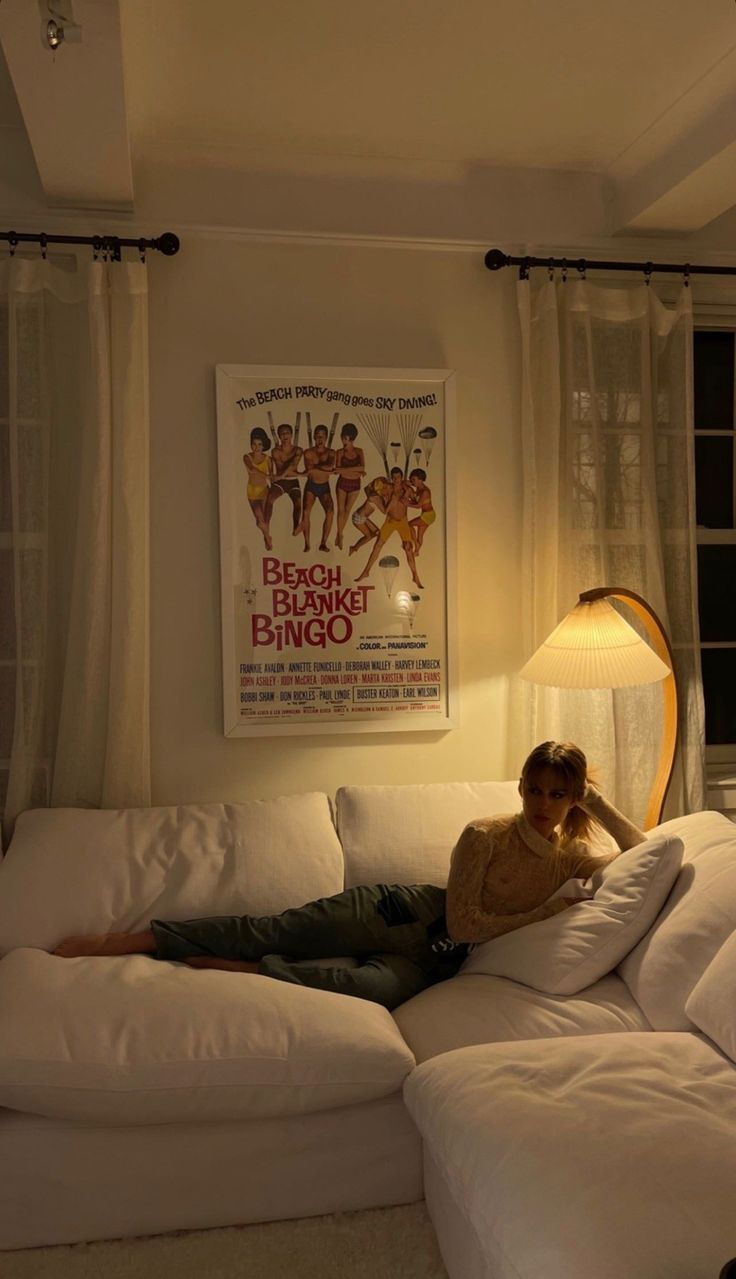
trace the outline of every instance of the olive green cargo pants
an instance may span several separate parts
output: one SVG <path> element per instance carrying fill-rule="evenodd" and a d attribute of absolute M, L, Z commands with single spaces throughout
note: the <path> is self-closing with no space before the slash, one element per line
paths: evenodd
<path fill-rule="evenodd" d="M 259 963 L 259 973 L 288 982 L 372 1000 L 392 1009 L 430 985 L 454 975 L 467 952 L 467 947 L 456 945 L 448 938 L 445 921 L 445 890 L 433 885 L 363 885 L 273 916 L 219 916 L 179 922 L 150 921 L 156 944 L 156 958 L 177 961 L 197 954 Z M 348 956 L 358 961 L 356 967 L 318 965 L 313 961 Z"/>

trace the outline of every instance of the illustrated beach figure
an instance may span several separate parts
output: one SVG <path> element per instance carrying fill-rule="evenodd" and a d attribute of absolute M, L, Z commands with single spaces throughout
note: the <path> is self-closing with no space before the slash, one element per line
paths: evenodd
<path fill-rule="evenodd" d="M 315 500 L 318 500 L 325 513 L 319 547 L 320 551 L 329 551 L 327 540 L 332 526 L 334 514 L 334 505 L 329 482 L 335 466 L 335 450 L 328 448 L 328 431 L 326 426 L 319 425 L 314 428 L 313 446 L 305 450 L 303 455 L 304 471 L 308 478 L 304 490 L 302 516 L 297 532 L 302 532 L 304 536 L 304 550 L 310 550 L 310 529 L 311 513 Z"/>
<path fill-rule="evenodd" d="M 415 544 L 415 555 L 419 554 L 426 531 L 436 521 L 436 513 L 433 507 L 431 490 L 426 484 L 426 472 L 421 468 L 416 468 L 409 474 L 409 482 L 414 495 L 410 504 L 420 508 L 420 514 L 414 518 L 410 522 Z"/>
<path fill-rule="evenodd" d="M 339 474 L 336 486 L 337 508 L 337 519 L 336 546 L 341 549 L 343 545 L 344 528 L 351 510 L 360 491 L 362 478 L 365 474 L 365 464 L 363 450 L 354 444 L 358 433 L 354 423 L 347 423 L 343 426 L 340 434 L 342 445 L 336 452 L 335 463 L 335 472 Z"/>
<path fill-rule="evenodd" d="M 243 454 L 243 462 L 246 468 L 248 477 L 247 488 L 247 498 L 255 519 L 257 526 L 263 535 L 266 548 L 272 550 L 272 545 L 266 513 L 266 507 L 272 470 L 270 457 L 266 454 L 272 444 L 265 429 L 256 427 L 251 430 L 250 436 L 251 452 Z"/>
<path fill-rule="evenodd" d="M 361 535 L 349 548 L 349 554 L 352 555 L 379 534 L 380 527 L 369 517 L 377 511 L 381 514 L 385 514 L 385 504 L 384 499 L 390 486 L 388 480 L 381 476 L 369 482 L 364 489 L 366 497 L 362 504 L 352 513 L 352 524 Z"/>
<path fill-rule="evenodd" d="M 355 580 L 360 581 L 368 577 L 376 561 L 381 554 L 389 538 L 395 533 L 399 534 L 413 581 L 421 589 L 423 585 L 419 579 L 417 572 L 414 551 L 414 539 L 407 517 L 408 508 L 415 495 L 413 489 L 404 478 L 402 468 L 394 467 L 390 471 L 391 486 L 387 491 L 385 506 L 385 518 L 364 570 Z"/>
<path fill-rule="evenodd" d="M 282 423 L 277 429 L 278 442 L 271 453 L 272 471 L 271 486 L 266 500 L 265 519 L 270 532 L 271 518 L 275 504 L 284 493 L 290 498 L 292 506 L 292 534 L 297 535 L 301 523 L 302 505 L 301 485 L 298 478 L 299 466 L 303 456 L 303 450 L 295 444 L 293 428 L 289 423 Z"/>

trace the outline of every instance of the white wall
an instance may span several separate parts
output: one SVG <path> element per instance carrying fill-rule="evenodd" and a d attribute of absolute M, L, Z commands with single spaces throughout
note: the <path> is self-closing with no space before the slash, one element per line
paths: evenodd
<path fill-rule="evenodd" d="M 479 251 L 380 246 L 353 242 L 273 241 L 196 235 L 185 239 L 177 258 L 150 260 L 150 314 L 152 422 L 152 746 L 154 803 L 263 797 L 309 789 L 333 790 L 346 782 L 372 784 L 505 777 L 506 675 L 520 664 L 518 625 L 521 490 L 518 406 L 519 355 L 513 272 L 489 275 Z M 219 572 L 214 366 L 219 363 L 265 363 L 452 368 L 457 372 L 458 645 L 461 727 L 449 732 L 227 739 L 222 737 Z"/>

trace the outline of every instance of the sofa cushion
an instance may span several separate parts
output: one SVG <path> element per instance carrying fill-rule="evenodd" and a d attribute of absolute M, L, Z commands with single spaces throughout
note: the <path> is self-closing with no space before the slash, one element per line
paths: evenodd
<path fill-rule="evenodd" d="M 299 987 L 257 975 L 188 968 L 143 957 L 63 959 L 23 947 L 0 960 L 0 1025 L 13 1030 L 0 1036 L 0 1105 L 53 1117 L 129 1124 L 254 1118 L 306 1113 L 382 1097 L 397 1090 L 415 1061 L 388 1012 L 380 1005 L 333 993 Z"/>
<path fill-rule="evenodd" d="M 348 786 L 339 789 L 336 796 L 337 826 L 345 857 L 346 887 L 373 882 L 447 884 L 451 852 L 464 826 L 475 818 L 519 811 L 521 805 L 517 781 L 478 783 L 445 783 L 395 786 Z"/>
<path fill-rule="evenodd" d="M 621 979 L 614 974 L 609 974 L 576 996 L 569 997 L 540 994 L 526 986 L 498 977 L 462 973 L 453 979 L 430 987 L 394 1010 L 394 1019 L 418 1062 L 466 1046 L 518 1040 L 648 1030 L 649 1024 Z"/>
<path fill-rule="evenodd" d="M 684 846 L 678 838 L 657 835 L 628 850 L 593 875 L 594 896 L 558 914 L 473 947 L 461 971 L 507 977 L 546 993 L 569 995 L 582 990 L 612 970 L 649 929 L 663 905 L 678 874 Z"/>
<path fill-rule="evenodd" d="M 651 929 L 617 968 L 655 1030 L 690 1030 L 694 1025 L 684 1010 L 689 994 L 726 938 L 736 927 L 736 826 L 719 812 L 702 812 L 669 821 L 649 832 L 678 836 L 684 843 L 683 865 L 667 902 Z"/>
<path fill-rule="evenodd" d="M 710 1037 L 732 1061 L 736 1062 L 736 932 L 733 932 L 718 952 L 692 991 L 685 1005 L 686 1014 L 697 1027 Z"/>
<path fill-rule="evenodd" d="M 343 890 L 343 861 L 326 794 L 312 793 L 240 804 L 213 804 L 117 810 L 37 809 L 20 815 L 11 845 L 0 867 L 0 954 L 24 945 L 52 949 L 64 936 L 144 928 L 150 918 L 185 919 L 203 915 L 277 912 Z"/>
<path fill-rule="evenodd" d="M 735 1250 L 733 1198 L 736 1181 L 736 1072 L 730 1062 L 699 1036 L 680 1033 L 636 1033 L 493 1045 L 450 1052 L 418 1067 L 404 1083 L 404 1097 L 434 1164 L 444 1173 L 445 1191 L 464 1214 L 484 1256 L 483 1274 L 524 1279 L 563 1275 L 565 1279 L 714 1279 Z"/>

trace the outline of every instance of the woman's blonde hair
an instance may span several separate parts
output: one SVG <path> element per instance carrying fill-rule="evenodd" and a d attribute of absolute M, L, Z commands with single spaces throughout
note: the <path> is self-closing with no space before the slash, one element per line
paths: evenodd
<path fill-rule="evenodd" d="M 589 839 L 594 821 L 577 803 L 584 795 L 589 779 L 587 760 L 582 750 L 575 743 L 547 741 L 534 748 L 523 765 L 520 782 L 522 790 L 531 773 L 546 768 L 554 770 L 564 782 L 574 802 L 561 825 L 561 842 L 566 843 L 574 839 Z"/>

